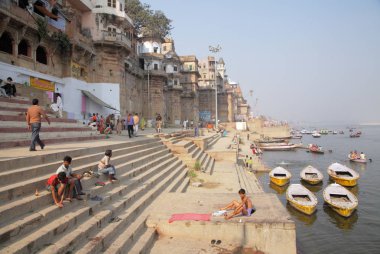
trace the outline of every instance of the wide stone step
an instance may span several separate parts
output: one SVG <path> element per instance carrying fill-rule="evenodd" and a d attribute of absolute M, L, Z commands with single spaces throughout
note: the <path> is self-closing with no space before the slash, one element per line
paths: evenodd
<path fill-rule="evenodd" d="M 6 111 L 0 111 L 0 121 L 8 122 L 21 122 L 25 123 L 26 122 L 26 118 L 25 115 L 9 115 L 3 114 L 5 115 L 1 114 Z M 79 121 L 72 119 L 68 119 L 52 117 L 50 118 L 49 118 L 51 123 L 68 123 L 79 124 L 83 127 L 83 123 Z M 41 120 L 43 121 L 41 122 L 46 123 L 46 120 L 44 119 Z"/>
<path fill-rule="evenodd" d="M 62 165 L 63 156 L 60 160 L 42 165 L 36 165 L 28 167 L 21 168 L 13 170 L 5 170 L 4 172 L 0 172 L 0 187 L 1 187 L 25 180 L 42 175 L 51 174 L 56 169 Z M 81 171 L 80 166 L 84 165 L 98 161 L 104 156 L 104 151 L 91 154 L 85 155 L 78 157 L 72 157 L 73 159 L 72 166 L 76 167 L 78 171 Z M 162 146 L 162 144 L 158 142 L 155 143 L 141 144 L 134 146 L 113 150 L 113 157 L 123 156 L 132 153 L 142 150 L 151 148 L 159 146 Z M 69 151 L 67 154 L 71 154 Z"/>
<path fill-rule="evenodd" d="M 155 229 L 151 228 L 145 228 L 145 230 L 141 235 L 138 241 L 134 245 L 128 252 L 130 254 L 145 254 L 149 253 L 149 252 L 153 246 L 158 236 L 158 235 Z"/>
<path fill-rule="evenodd" d="M 137 217 L 127 228 L 124 227 L 118 230 L 115 235 L 116 239 L 112 237 L 112 241 L 107 245 L 103 245 L 107 247 L 105 249 L 103 246 L 102 252 L 107 253 L 129 253 L 130 249 L 133 248 L 134 244 L 141 239 L 141 235 L 142 236 L 146 227 L 145 222 L 148 215 L 153 212 L 149 208 L 143 209 L 139 208 L 145 204 L 142 202 L 134 209 L 128 209 L 124 215 L 121 216 L 127 217 L 131 211 L 136 211 L 135 213 Z M 154 199 L 164 190 L 168 183 L 176 179 L 177 175 L 184 169 L 182 168 L 172 171 L 167 181 L 161 183 L 157 188 L 160 189 L 156 192 L 151 191 L 145 195 Z M 88 252 L 85 246 L 80 253 L 99 253 L 99 250 L 92 252 Z"/>
<path fill-rule="evenodd" d="M 47 191 L 41 192 L 42 198 L 46 199 L 43 205 L 36 207 L 32 214 L 27 214 L 24 216 L 17 218 L 17 220 L 7 222 L 5 226 L 0 229 L 0 242 L 8 241 L 12 238 L 21 236 L 39 227 L 44 223 L 46 223 L 65 214 L 71 210 L 75 209 L 75 207 L 69 206 L 65 206 L 61 209 L 51 204 L 51 194 Z M 146 164 L 146 160 L 148 156 L 139 158 L 139 161 L 133 161 L 133 165 L 142 165 L 135 168 L 130 169 L 131 163 L 119 165 L 117 165 L 117 170 L 121 172 L 127 172 L 118 176 L 119 181 L 127 180 L 140 175 L 144 173 L 163 161 L 166 163 L 160 164 L 162 168 L 169 165 L 176 160 L 170 153 L 164 154 L 162 152 L 149 156 L 153 159 L 151 163 Z M 82 183 L 88 196 L 102 193 L 113 188 L 112 184 L 107 183 L 105 187 L 100 187 L 94 186 L 95 179 L 86 179 Z M 146 179 L 152 175 L 145 174 L 143 179 Z M 136 185 L 136 183 L 134 182 L 127 187 L 132 189 L 132 184 Z M 41 200 L 41 196 L 37 198 Z M 46 207 L 42 209 L 38 207 Z"/>
<path fill-rule="evenodd" d="M 186 172 L 186 176 L 184 180 L 182 182 L 180 186 L 179 186 L 175 192 L 182 193 L 186 192 L 187 188 L 188 187 L 190 183 L 190 179 L 187 175 L 187 170 Z"/>
<path fill-rule="evenodd" d="M 31 105 L 32 107 L 31 103 L 21 103 L 18 101 L 12 100 L 8 100 L 10 101 L 0 101 L 0 107 L 5 108 L 13 108 L 24 109 L 28 109 Z"/>
<path fill-rule="evenodd" d="M 31 155 L 26 157 L 16 158 L 1 160 L 1 164 L 0 171 L 4 171 L 37 165 L 41 166 L 42 165 L 48 163 L 60 161 L 62 160 L 64 156 L 68 154 L 68 151 L 62 151 L 60 152 L 56 152 L 44 154 L 37 156 L 35 156 L 32 152 Z M 114 150 L 126 148 L 143 144 L 156 143 L 163 143 L 158 139 L 141 139 L 136 141 L 122 142 L 114 144 L 96 146 L 88 148 L 82 148 L 82 147 L 70 150 L 70 156 L 74 158 L 74 157 L 87 156 L 94 153 L 104 153 L 105 150 L 109 149 Z"/>
<path fill-rule="evenodd" d="M 56 171 L 55 167 L 50 174 L 46 174 L 33 178 L 13 184 L 0 188 L 0 197 L 1 203 L 5 202 L 8 200 L 12 200 L 16 198 L 24 196 L 34 192 L 36 188 L 41 189 L 45 186 L 47 179 Z M 158 146 L 153 148 L 137 151 L 134 153 L 129 154 L 116 157 L 113 158 L 112 161 L 114 164 L 118 164 L 125 160 L 131 160 L 140 156 L 144 156 L 164 149 L 164 146 Z M 99 156 L 98 160 L 88 164 L 73 168 L 73 172 L 81 173 L 79 171 L 83 170 L 83 171 L 91 169 L 97 168 L 98 161 L 102 158 Z"/>
<path fill-rule="evenodd" d="M 64 143 L 77 142 L 93 140 L 103 139 L 106 137 L 103 135 L 95 135 L 97 134 L 85 136 L 81 135 L 80 136 L 75 134 L 71 137 L 50 138 L 41 138 L 46 146 L 46 144 Z M 20 139 L 16 140 L 0 141 L 0 149 L 7 149 L 17 147 L 26 147 L 30 146 L 31 140 L 30 142 L 30 137 L 28 138 Z"/>
<path fill-rule="evenodd" d="M 84 128 L 52 128 L 48 130 L 46 128 L 42 128 L 40 134 L 40 138 L 43 142 L 45 139 L 64 138 L 80 137 L 89 136 L 101 136 L 105 137 L 105 135 L 101 135 L 94 131 L 90 129 Z M 0 142 L 7 141 L 22 141 L 26 140 L 31 139 L 31 131 L 28 131 L 26 127 L 22 131 L 18 132 L 13 132 L 11 133 L 2 131 L 0 127 Z M 12 128 L 15 129 L 17 128 Z"/>
<path fill-rule="evenodd" d="M 31 105 L 32 100 L 26 97 L 22 97 L 18 96 L 16 97 L 7 98 L 5 97 L 0 97 L 0 102 L 14 103 L 23 104 Z"/>
<path fill-rule="evenodd" d="M 53 128 L 83 128 L 87 130 L 91 130 L 92 129 L 82 123 L 74 121 L 75 122 L 55 121 L 53 120 L 61 120 L 56 118 L 53 118 L 49 120 L 51 120 L 51 124 L 49 126 Z M 0 116 L 0 124 L 0 128 L 21 128 L 25 131 L 27 124 L 25 120 L 25 117 L 23 120 L 19 121 L 5 121 L 1 119 L 2 118 L 4 118 L 4 116 Z M 46 122 L 42 125 L 47 126 Z M 26 131 L 29 132 L 30 134 L 30 131 Z"/>
<path fill-rule="evenodd" d="M 8 225 L 9 220 L 17 219 L 18 221 L 19 216 L 28 216 L 28 213 L 33 213 L 37 211 L 41 208 L 52 203 L 51 194 L 47 191 L 40 191 L 38 198 L 32 194 L 30 195 L 1 206 L 0 209 L 0 215 L 1 221 L 0 225 Z M 160 162 L 156 160 L 158 158 L 164 160 L 174 158 L 173 155 L 166 150 L 161 151 L 147 156 L 143 156 L 137 159 L 121 164 L 117 165 L 117 170 L 121 172 L 126 171 L 128 172 L 125 174 L 120 174 L 120 177 L 129 177 L 137 175 L 137 174 L 145 171 L 149 168 L 154 166 Z M 85 189 L 91 189 L 94 195 L 100 191 L 108 188 L 94 188 L 94 183 L 99 180 L 93 178 L 86 178 L 82 180 L 82 184 Z M 14 227 L 14 225 L 7 228 L 11 231 Z M 146 163 L 149 159 L 155 163 Z M 7 231 L 0 231 L 4 233 Z M 15 226 L 18 226 L 17 222 Z"/>
<path fill-rule="evenodd" d="M 67 253 L 68 250 L 77 253 L 92 253 L 101 252 L 103 246 L 106 246 L 106 242 L 112 240 L 114 235 L 118 233 L 117 230 L 123 226 L 127 225 L 137 217 L 140 215 L 139 211 L 144 208 L 154 200 L 155 196 L 159 194 L 162 188 L 168 181 L 173 179 L 173 172 L 179 171 L 174 168 L 179 165 L 177 161 L 170 166 L 165 165 L 165 169 L 152 169 L 149 171 L 153 172 L 152 177 L 146 182 L 140 182 L 140 185 L 128 191 L 123 191 L 121 198 L 102 210 L 110 210 L 113 217 L 119 217 L 122 221 L 106 224 L 112 218 L 109 216 L 95 216 L 81 225 L 79 228 L 69 232 L 55 241 L 53 245 L 43 250 L 41 253 Z M 96 224 L 92 221 L 96 220 Z M 165 178 L 164 182 L 161 181 Z"/>

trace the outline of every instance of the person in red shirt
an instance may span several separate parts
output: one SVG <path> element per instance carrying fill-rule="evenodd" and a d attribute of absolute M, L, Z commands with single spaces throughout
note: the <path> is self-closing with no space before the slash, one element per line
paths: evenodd
<path fill-rule="evenodd" d="M 65 197 L 65 189 L 68 182 L 68 179 L 65 172 L 60 172 L 59 174 L 55 174 L 50 177 L 47 181 L 47 188 L 50 192 L 51 191 L 54 202 L 58 207 L 62 208 L 63 206 L 63 201 Z M 69 197 L 71 196 L 69 192 Z"/>

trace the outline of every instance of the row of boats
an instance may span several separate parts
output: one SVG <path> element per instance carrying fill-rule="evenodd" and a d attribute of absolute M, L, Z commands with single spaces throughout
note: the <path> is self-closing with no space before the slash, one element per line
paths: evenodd
<path fill-rule="evenodd" d="M 323 192 L 323 196 L 326 203 L 335 211 L 342 216 L 347 217 L 351 215 L 358 205 L 358 200 L 354 194 L 343 186 L 350 187 L 357 185 L 357 181 L 360 176 L 356 171 L 338 163 L 333 163 L 328 167 L 327 172 L 331 179 L 334 182 L 326 187 Z M 286 194 L 287 199 L 290 205 L 301 212 L 310 215 L 315 212 L 318 201 L 315 195 L 301 184 L 291 184 L 288 188 Z M 292 176 L 290 172 L 284 168 L 280 167 L 276 167 L 269 173 L 270 181 L 279 186 L 284 186 L 288 184 Z M 323 181 L 323 174 L 317 169 L 311 166 L 307 166 L 300 173 L 301 180 L 315 186 Z"/>

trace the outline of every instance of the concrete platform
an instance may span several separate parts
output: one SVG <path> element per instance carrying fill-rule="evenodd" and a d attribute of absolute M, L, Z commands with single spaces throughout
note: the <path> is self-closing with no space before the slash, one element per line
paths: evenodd
<path fill-rule="evenodd" d="M 147 227 L 156 228 L 161 237 L 171 237 L 189 239 L 200 241 L 204 244 L 209 244 L 212 239 L 216 239 L 228 243 L 232 248 L 240 247 L 249 248 L 256 251 L 262 251 L 266 253 L 278 254 L 276 253 L 292 254 L 296 253 L 296 238 L 295 223 L 291 220 L 288 213 L 274 194 L 258 193 L 251 196 L 253 203 L 257 210 L 252 216 L 248 217 L 240 216 L 227 221 L 222 217 L 212 217 L 212 220 L 207 222 L 189 221 L 176 221 L 172 223 L 168 223 L 168 219 L 175 213 L 212 213 L 230 202 L 239 198 L 238 194 L 231 194 L 215 193 L 211 194 L 203 193 L 167 193 L 159 198 L 152 209 L 153 211 L 147 220 Z M 176 253 L 187 253 L 185 244 L 182 251 Z M 155 245 L 160 246 L 160 239 Z M 160 253 L 154 251 L 155 247 L 153 247 L 152 253 Z"/>

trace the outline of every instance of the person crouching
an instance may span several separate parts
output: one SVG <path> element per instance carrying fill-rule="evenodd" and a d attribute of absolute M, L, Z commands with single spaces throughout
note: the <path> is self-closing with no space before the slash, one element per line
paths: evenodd
<path fill-rule="evenodd" d="M 110 164 L 110 162 L 112 155 L 112 150 L 106 150 L 105 153 L 105 155 L 99 163 L 98 166 L 98 172 L 103 174 L 108 175 L 108 178 L 111 183 L 116 180 L 118 179 L 116 177 L 115 179 L 116 171 L 116 170 L 114 166 Z"/>
<path fill-rule="evenodd" d="M 80 181 L 82 177 L 82 175 L 74 173 L 73 174 L 71 166 L 72 158 L 69 156 L 65 156 L 63 160 L 63 164 L 57 169 L 56 174 L 60 174 L 58 173 L 63 172 L 65 173 L 68 180 L 69 190 L 68 190 L 71 195 L 68 195 L 68 198 L 71 202 L 71 198 L 73 197 L 79 200 L 83 199 L 79 196 L 81 195 L 85 195 L 82 191 L 82 185 Z"/>
<path fill-rule="evenodd" d="M 65 198 L 65 189 L 68 182 L 68 180 L 66 176 L 66 173 L 62 172 L 58 173 L 60 174 L 55 174 L 50 177 L 47 181 L 47 190 L 51 192 L 54 202 L 58 207 L 62 208 L 63 206 L 63 201 Z"/>

